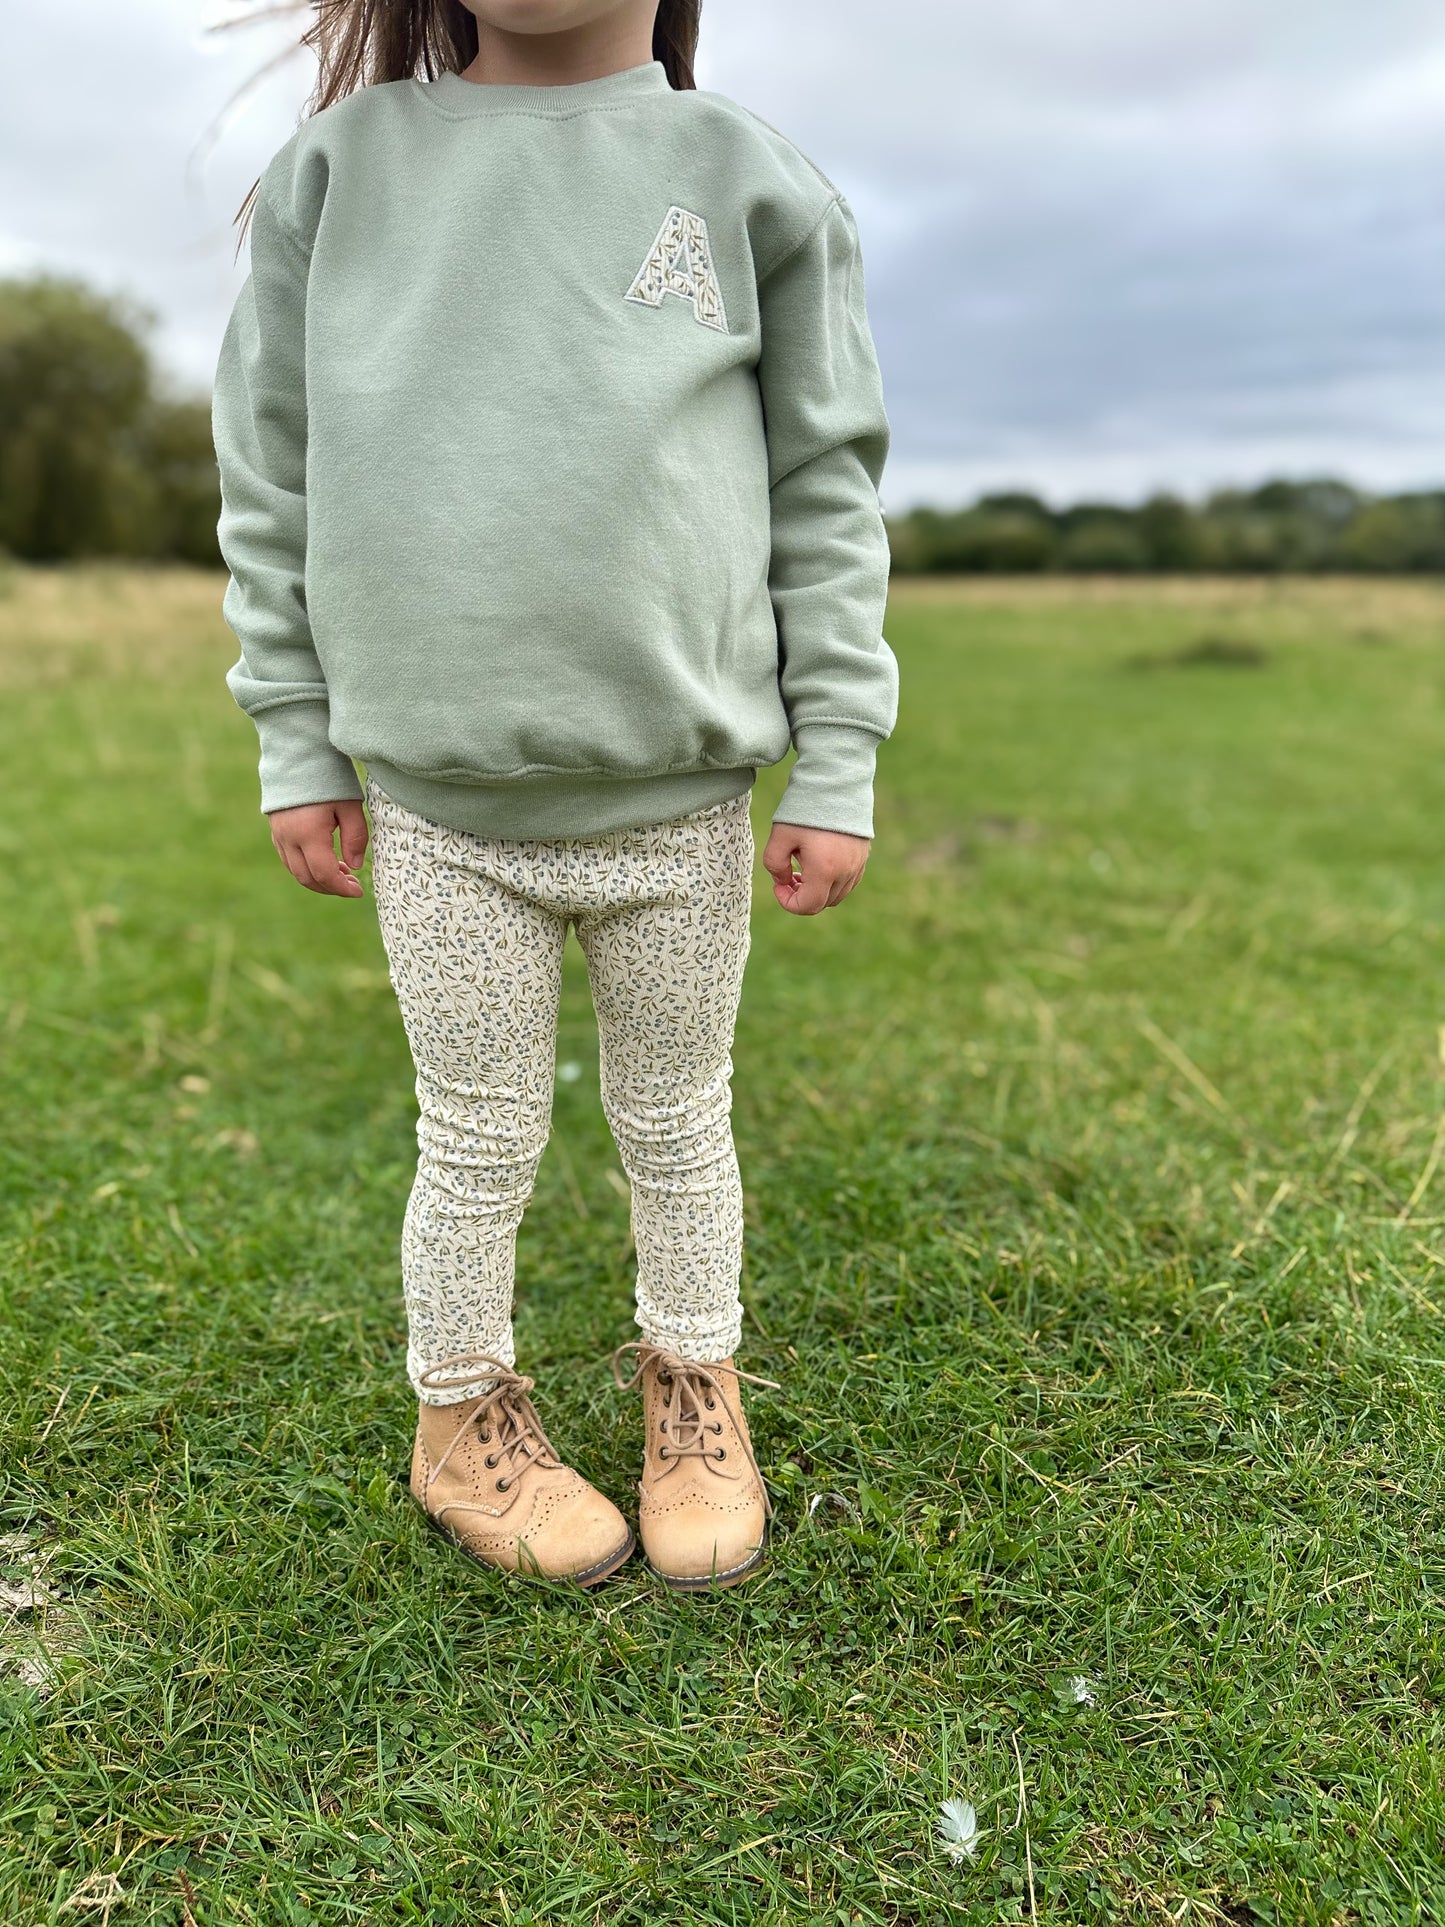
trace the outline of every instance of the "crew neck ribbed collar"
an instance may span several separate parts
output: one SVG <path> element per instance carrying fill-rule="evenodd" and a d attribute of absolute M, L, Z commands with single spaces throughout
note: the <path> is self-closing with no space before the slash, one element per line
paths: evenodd
<path fill-rule="evenodd" d="M 558 86 L 472 82 L 448 70 L 430 82 L 418 82 L 441 108 L 453 114 L 483 115 L 500 112 L 520 112 L 550 115 L 574 113 L 597 106 L 613 106 L 671 90 L 662 61 L 656 60 L 581 82 Z"/>

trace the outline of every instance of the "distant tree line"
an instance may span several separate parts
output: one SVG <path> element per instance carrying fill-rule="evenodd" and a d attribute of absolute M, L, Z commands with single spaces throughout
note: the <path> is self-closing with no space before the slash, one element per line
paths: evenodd
<path fill-rule="evenodd" d="M 169 393 L 145 343 L 154 315 L 69 277 L 0 278 L 0 552 L 40 563 L 107 555 L 221 566 L 215 531 L 220 505 L 208 397 Z M 887 522 L 897 573 L 1445 572 L 1445 489 L 1384 497 L 1367 495 L 1338 480 L 1315 480 L 1219 492 L 1197 505 L 1163 493 L 1133 508 L 1097 502 L 1056 510 L 1029 493 L 991 494 L 960 510 L 918 507 Z"/>
<path fill-rule="evenodd" d="M 72 278 L 46 276 L 0 279 L 0 550 L 23 560 L 52 563 L 99 555 L 220 565 L 216 529 L 220 501 L 207 397 L 170 394 L 161 383 L 144 338 L 155 318 L 121 298 L 101 295 Z"/>
<path fill-rule="evenodd" d="M 1252 490 L 1223 490 L 1196 504 L 1162 493 L 1133 508 L 1093 502 L 1055 511 L 1030 493 L 989 494 L 970 507 L 948 511 L 923 506 L 888 520 L 894 570 L 899 573 L 1121 573 L 1134 572 L 1287 573 L 1341 572 L 1400 573 L 1445 571 L 1445 490 L 1373 497 L 1335 479 L 1273 482 Z"/>

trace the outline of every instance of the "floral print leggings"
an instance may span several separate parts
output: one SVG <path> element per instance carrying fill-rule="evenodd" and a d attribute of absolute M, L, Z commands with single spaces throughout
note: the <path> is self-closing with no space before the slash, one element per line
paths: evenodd
<path fill-rule="evenodd" d="M 730 1356 L 739 1342 L 743 1198 L 730 1121 L 733 1032 L 748 949 L 754 850 L 747 793 L 681 818 L 593 837 L 541 840 L 485 837 L 446 828 L 407 809 L 368 778 L 372 878 L 381 931 L 416 1070 L 418 1164 L 402 1227 L 401 1260 L 409 1330 L 407 1375 L 427 1402 L 452 1402 L 482 1388 L 483 1382 L 422 1392 L 421 1374 L 457 1353 L 483 1353 L 511 1366 L 516 1235 L 549 1134 L 564 946 L 571 926 L 585 955 L 599 1030 L 602 1104 L 631 1187 L 638 1325 L 645 1339 L 703 1363 Z"/>

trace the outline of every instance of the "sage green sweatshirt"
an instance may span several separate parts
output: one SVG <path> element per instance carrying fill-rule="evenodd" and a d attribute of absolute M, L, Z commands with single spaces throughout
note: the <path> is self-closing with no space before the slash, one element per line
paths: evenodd
<path fill-rule="evenodd" d="M 662 820 L 732 797 L 797 748 L 775 820 L 871 836 L 874 753 L 896 722 L 897 662 L 881 633 L 889 555 L 876 492 L 889 439 L 853 217 L 837 188 L 783 136 L 722 95 L 672 89 L 655 61 L 569 87 L 477 84 L 455 74 L 370 85 L 303 122 L 265 166 L 253 211 L 250 264 L 220 348 L 212 416 L 223 503 L 217 532 L 230 577 L 222 609 L 242 648 L 227 685 L 259 729 L 262 810 L 359 797 L 358 761 L 400 802 L 444 825 L 485 835 L 580 837 Z"/>

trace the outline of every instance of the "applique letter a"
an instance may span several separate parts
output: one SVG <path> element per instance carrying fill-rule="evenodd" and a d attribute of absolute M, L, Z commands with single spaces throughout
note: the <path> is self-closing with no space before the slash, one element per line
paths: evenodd
<path fill-rule="evenodd" d="M 625 298 L 659 309 L 666 294 L 673 294 L 689 302 L 697 322 L 723 332 L 729 332 L 722 294 L 712 258 L 705 219 L 679 206 L 671 206 L 653 243 Z"/>

